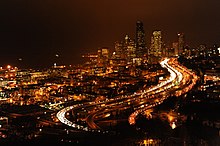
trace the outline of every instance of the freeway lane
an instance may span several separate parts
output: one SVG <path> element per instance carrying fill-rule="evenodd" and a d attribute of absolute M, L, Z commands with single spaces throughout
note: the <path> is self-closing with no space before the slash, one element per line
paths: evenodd
<path fill-rule="evenodd" d="M 172 83 L 171 85 L 167 84 L 167 87 L 163 87 L 162 91 L 163 90 L 169 88 L 169 90 L 165 92 L 168 92 L 175 91 L 175 92 L 171 94 L 178 96 L 179 96 L 187 92 L 192 89 L 193 86 L 195 85 L 198 78 L 195 74 L 196 73 L 191 72 L 186 68 L 185 68 L 178 64 L 178 63 L 175 58 L 171 58 L 168 62 L 168 60 L 165 60 L 161 62 L 161 66 L 167 68 L 170 73 L 173 72 L 175 75 L 176 73 L 176 78 L 173 78 Z M 136 118 L 139 114 L 148 109 L 149 109 L 149 105 L 145 107 L 141 108 L 132 113 L 129 117 L 129 121 L 130 125 L 131 125 L 135 124 Z M 157 103 L 152 103 L 151 107 L 158 105 Z M 161 104 L 166 98 L 162 99 L 160 99 L 160 103 L 159 104 Z M 187 82 L 189 84 L 184 84 Z M 178 85 L 175 84 L 177 83 Z M 171 87 L 173 88 L 170 88 Z"/>
<path fill-rule="evenodd" d="M 121 96 L 116 97 L 115 99 L 107 100 L 100 102 L 91 102 L 85 105 L 85 104 L 76 105 L 67 107 L 61 110 L 57 113 L 57 117 L 62 123 L 80 130 L 96 132 L 100 132 L 100 126 L 96 125 L 94 119 L 103 118 L 99 115 L 103 115 L 107 113 L 111 113 L 113 111 L 130 109 L 132 105 L 136 111 L 130 115 L 129 120 L 129 124 L 135 124 L 135 119 L 137 115 L 141 113 L 147 109 L 151 108 L 160 104 L 167 98 L 172 94 L 180 95 L 190 90 L 197 78 L 194 73 L 185 68 L 178 64 L 178 62 L 173 58 L 169 59 L 167 58 L 160 62 L 162 67 L 166 68 L 170 73 L 170 77 L 166 80 L 162 82 L 157 85 L 147 89 L 143 89 L 138 91 L 131 95 Z M 71 121 L 66 118 L 66 112 L 73 111 L 81 108 L 86 108 L 90 110 L 93 109 L 93 111 L 88 113 L 86 117 L 86 121 L 88 125 L 88 127 L 77 124 Z M 108 132 L 107 130 L 103 132 Z M 91 108 L 96 107 L 98 108 Z"/>

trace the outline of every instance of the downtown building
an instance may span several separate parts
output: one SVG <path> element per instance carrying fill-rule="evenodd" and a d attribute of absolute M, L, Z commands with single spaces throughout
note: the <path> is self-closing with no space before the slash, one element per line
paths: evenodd
<path fill-rule="evenodd" d="M 135 51 L 136 53 L 135 42 L 127 35 L 126 34 L 125 39 L 123 45 L 125 52 L 126 56 L 126 60 L 127 64 L 133 64 L 134 62 L 135 57 L 136 59 L 136 55 Z"/>
<path fill-rule="evenodd" d="M 158 63 L 163 56 L 163 49 L 162 34 L 160 30 L 155 30 L 157 31 L 153 31 L 153 34 L 151 38 L 151 42 L 150 49 L 148 51 L 148 59 L 149 63 L 154 64 Z"/>
<path fill-rule="evenodd" d="M 184 33 L 178 33 L 178 54 L 179 56 L 183 54 L 184 55 L 187 51 L 188 50 L 184 50 L 185 44 L 185 37 Z"/>
<path fill-rule="evenodd" d="M 106 47 L 100 47 L 102 48 L 98 48 L 97 56 L 97 60 L 98 66 L 105 67 L 107 67 L 109 62 L 109 49 Z"/>
<path fill-rule="evenodd" d="M 173 55 L 171 56 L 185 56 L 183 57 L 189 56 L 190 52 L 189 47 L 186 47 L 185 44 L 185 37 L 184 33 L 178 33 L 177 36 L 177 41 L 172 43 Z"/>
<path fill-rule="evenodd" d="M 139 64 L 144 60 L 146 60 L 147 51 L 145 37 L 145 33 L 143 23 L 141 21 L 137 21 L 136 24 L 136 39 L 135 37 L 136 41 L 135 39 L 136 52 L 135 50 L 136 57 L 135 62 L 137 62 Z"/>
<path fill-rule="evenodd" d="M 114 51 L 110 60 L 110 65 L 111 65 L 115 68 L 117 69 L 115 70 L 123 70 L 123 67 L 124 69 L 127 65 L 131 65 L 133 64 L 133 60 L 134 60 L 136 56 L 135 52 L 136 48 L 135 50 L 135 44 L 133 40 L 128 36 L 130 35 L 125 35 L 124 39 L 123 41 L 119 41 L 115 42 L 115 53 Z"/>

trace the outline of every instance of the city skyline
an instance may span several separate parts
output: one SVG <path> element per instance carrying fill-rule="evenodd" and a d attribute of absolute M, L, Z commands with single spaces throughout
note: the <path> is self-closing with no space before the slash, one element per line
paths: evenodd
<path fill-rule="evenodd" d="M 199 145 L 203 146 L 212 145 L 220 145 L 220 35 L 220 16 L 218 11 L 220 7 L 220 0 L 203 1 L 195 0 L 169 0 L 165 1 L 159 0 L 152 1 L 146 0 L 111 0 L 107 1 L 97 0 L 62 1 L 58 0 L 6 0 L 0 2 L 0 135 L 0 145 L 57 145 L 86 146 L 90 145 L 101 146 L 144 146 Z"/>
<path fill-rule="evenodd" d="M 215 0 L 207 2 L 193 1 L 184 1 L 176 2 L 171 0 L 166 2 L 164 5 L 159 1 L 156 2 L 152 1 L 149 2 L 141 0 L 137 2 L 127 1 L 127 5 L 120 1 L 102 2 L 97 0 L 92 2 L 85 1 L 75 2 L 66 2 L 61 4 L 59 1 L 49 1 L 43 2 L 29 1 L 31 2 L 22 1 L 2 2 L 1 7 L 1 13 L 2 21 L 0 31 L 0 47 L 2 51 L 1 56 L 1 66 L 8 64 L 27 67 L 35 66 L 39 67 L 41 66 L 45 67 L 52 66 L 55 61 L 59 58 L 60 64 L 76 64 L 81 63 L 81 54 L 90 52 L 94 52 L 100 47 L 108 47 L 113 50 L 115 41 L 121 40 L 127 34 L 133 39 L 135 36 L 135 24 L 139 19 L 143 22 L 146 38 L 146 44 L 149 49 L 150 43 L 150 38 L 154 30 L 161 30 L 164 42 L 170 46 L 178 39 L 177 34 L 182 31 L 186 37 L 186 43 L 193 47 L 203 44 L 211 45 L 215 44 L 219 45 L 219 40 L 220 36 L 218 32 L 220 21 L 218 13 L 219 1 Z M 56 54 L 60 55 L 57 58 Z"/>

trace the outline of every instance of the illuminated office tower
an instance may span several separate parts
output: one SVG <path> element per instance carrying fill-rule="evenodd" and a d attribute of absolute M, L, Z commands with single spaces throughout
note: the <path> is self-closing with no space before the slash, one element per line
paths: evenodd
<path fill-rule="evenodd" d="M 207 45 L 199 45 L 198 50 L 198 56 L 204 56 L 205 58 L 206 54 L 207 49 L 208 50 L 206 46 Z"/>
<path fill-rule="evenodd" d="M 178 54 L 178 46 L 179 48 L 178 42 L 174 42 L 172 43 L 172 47 L 174 50 L 174 56 L 177 56 Z"/>
<path fill-rule="evenodd" d="M 136 57 L 139 58 L 143 58 L 144 54 L 147 52 L 146 49 L 145 37 L 145 33 L 144 29 L 143 24 L 141 21 L 137 21 L 136 24 Z"/>
<path fill-rule="evenodd" d="M 121 42 L 117 42 L 119 41 L 115 42 L 115 55 L 116 59 L 125 59 L 125 51 L 123 45 L 123 43 Z"/>
<path fill-rule="evenodd" d="M 184 54 L 183 50 L 184 52 L 185 38 L 184 33 L 178 33 L 178 55 L 182 55 L 183 52 Z"/>
<path fill-rule="evenodd" d="M 162 43 L 163 45 L 162 40 L 162 38 L 161 31 L 155 31 L 154 30 L 153 35 L 151 38 L 151 44 L 148 54 L 150 58 L 149 57 L 149 61 L 152 63 L 155 63 L 159 61 L 159 60 L 162 56 L 162 46 L 163 48 Z"/>
<path fill-rule="evenodd" d="M 98 61 L 98 54 L 83 54 L 82 57 L 83 58 L 85 59 L 87 65 L 88 64 L 93 65 L 97 65 Z"/>
<path fill-rule="evenodd" d="M 98 51 L 98 65 L 101 66 L 107 66 L 108 65 L 109 55 L 109 49 L 105 47 L 101 48 L 99 48 Z"/>
<path fill-rule="evenodd" d="M 115 50 L 112 55 L 109 64 L 110 62 L 110 65 L 114 67 L 114 71 L 118 70 L 117 71 L 120 69 L 117 67 L 121 66 L 126 65 L 126 51 L 123 45 L 123 41 L 116 41 L 115 44 Z"/>
<path fill-rule="evenodd" d="M 126 56 L 127 63 L 130 64 L 131 64 L 133 59 L 136 57 L 135 50 L 135 44 L 133 40 L 132 41 L 128 35 L 126 35 L 125 38 L 123 45 L 124 49 L 125 52 L 124 52 Z"/>

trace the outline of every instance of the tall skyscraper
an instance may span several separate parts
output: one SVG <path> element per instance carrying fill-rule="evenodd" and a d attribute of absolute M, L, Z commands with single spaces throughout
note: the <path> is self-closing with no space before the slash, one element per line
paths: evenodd
<path fill-rule="evenodd" d="M 163 46 L 161 31 L 158 30 L 153 32 L 153 36 L 151 38 L 151 44 L 148 54 L 150 58 L 149 59 L 150 62 L 153 63 L 159 61 L 159 60 L 162 56 L 162 46 L 163 48 L 162 44 Z"/>
<path fill-rule="evenodd" d="M 185 37 L 184 33 L 178 33 L 178 55 L 181 55 L 183 53 L 185 44 Z"/>
<path fill-rule="evenodd" d="M 106 47 L 102 47 L 104 48 L 99 48 L 98 51 L 98 57 L 97 61 L 98 59 L 98 65 L 100 66 L 104 66 L 105 68 L 108 64 L 109 54 L 109 49 Z"/>
<path fill-rule="evenodd" d="M 121 42 L 117 41 L 116 43 L 115 41 L 115 55 L 116 59 L 125 59 L 125 51 L 123 46 L 123 42 Z"/>
<path fill-rule="evenodd" d="M 179 49 L 179 43 L 178 42 L 174 42 L 172 43 L 172 47 L 174 50 L 174 56 L 177 56 L 178 54 L 178 49 L 179 51 L 178 47 Z"/>
<path fill-rule="evenodd" d="M 144 54 L 147 52 L 146 49 L 145 35 L 144 26 L 143 28 L 143 23 L 141 21 L 137 21 L 136 24 L 136 57 L 139 58 L 143 58 Z"/>
<path fill-rule="evenodd" d="M 125 52 L 124 52 L 126 55 L 126 59 L 128 64 L 131 64 L 133 59 L 136 57 L 135 50 L 135 45 L 133 40 L 131 39 L 130 38 L 127 34 L 125 37 L 125 39 L 123 45 Z"/>

